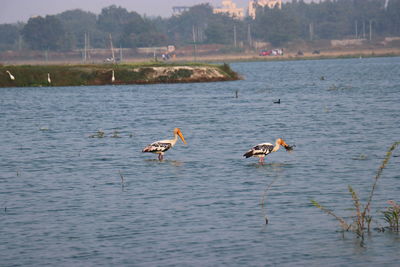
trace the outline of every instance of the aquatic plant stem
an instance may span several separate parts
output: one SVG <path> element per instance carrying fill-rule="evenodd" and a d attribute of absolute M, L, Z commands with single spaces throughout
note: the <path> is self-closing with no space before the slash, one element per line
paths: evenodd
<path fill-rule="evenodd" d="M 125 183 L 124 182 L 124 178 L 120 170 L 118 171 L 121 179 L 121 185 L 123 191 L 124 189 Z"/>
<path fill-rule="evenodd" d="M 279 176 L 276 177 L 272 180 L 274 181 L 271 181 L 265 189 L 263 193 L 262 202 L 261 200 L 261 205 L 264 211 L 264 217 L 266 224 L 268 224 L 268 220 L 267 215 L 265 203 L 268 190 L 272 187 L 272 185 L 281 177 Z"/>
<path fill-rule="evenodd" d="M 362 243 L 364 240 L 364 224 L 365 220 L 361 212 L 361 206 L 358 195 L 356 193 L 350 185 L 349 184 L 348 188 L 353 200 L 355 209 L 356 209 L 356 218 L 353 223 L 354 224 L 356 224 L 355 229 L 356 232 L 359 237 L 361 237 Z"/>
<path fill-rule="evenodd" d="M 377 184 L 378 181 L 381 176 L 384 169 L 388 163 L 391 157 L 392 153 L 397 147 L 400 143 L 400 141 L 396 141 L 398 142 L 394 142 L 387 152 L 385 157 L 376 174 L 374 183 L 371 190 L 367 203 L 362 214 L 362 217 L 365 218 L 368 211 L 369 214 L 370 207 L 372 200 Z"/>
<path fill-rule="evenodd" d="M 326 208 L 321 205 L 316 201 L 315 200 L 311 200 L 311 203 L 318 208 L 329 215 L 333 216 L 335 218 L 339 221 L 341 226 L 343 230 L 348 231 L 350 229 L 351 225 L 347 224 L 345 220 L 342 217 L 338 216 L 330 210 Z"/>
<path fill-rule="evenodd" d="M 348 230 L 352 228 L 351 230 L 355 232 L 361 239 L 361 246 L 364 246 L 364 239 L 365 223 L 368 226 L 367 231 L 370 232 L 370 225 L 373 218 L 369 214 L 373 196 L 377 185 L 377 183 L 381 176 L 383 171 L 386 167 L 392 155 L 392 153 L 397 147 L 400 143 L 399 141 L 392 144 L 392 145 L 388 150 L 384 159 L 382 163 L 378 169 L 368 200 L 363 210 L 358 196 L 351 186 L 349 184 L 348 188 L 353 200 L 356 211 L 356 215 L 352 224 L 347 224 L 343 218 L 338 216 L 331 211 L 323 207 L 317 202 L 315 200 L 311 200 L 312 204 L 320 209 L 326 213 L 336 218 L 340 223 L 343 229 Z M 390 214 L 386 213 L 385 216 L 386 220 L 390 223 L 392 222 Z"/>

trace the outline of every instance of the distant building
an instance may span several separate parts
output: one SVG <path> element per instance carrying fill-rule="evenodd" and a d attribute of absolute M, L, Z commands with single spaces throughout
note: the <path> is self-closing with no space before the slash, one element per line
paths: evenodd
<path fill-rule="evenodd" d="M 216 8 L 213 9 L 213 13 L 217 14 L 219 13 L 223 13 L 227 14 L 232 17 L 239 19 L 243 19 L 244 17 L 244 8 L 238 8 L 234 2 L 230 0 L 223 0 L 222 3 L 222 7 Z"/>
<path fill-rule="evenodd" d="M 177 16 L 182 14 L 183 12 L 188 11 L 189 11 L 190 7 L 188 6 L 175 6 L 173 7 L 172 8 L 174 17 L 175 16 Z"/>
<path fill-rule="evenodd" d="M 282 7 L 282 0 L 251 0 L 250 2 L 249 0 L 248 11 L 248 15 L 254 19 L 256 18 L 256 10 L 258 6 L 261 7 L 266 7 L 273 8 L 278 7 L 280 10 Z"/>

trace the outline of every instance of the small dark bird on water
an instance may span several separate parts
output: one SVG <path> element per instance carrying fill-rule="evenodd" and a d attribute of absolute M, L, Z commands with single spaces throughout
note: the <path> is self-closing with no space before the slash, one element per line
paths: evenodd
<path fill-rule="evenodd" d="M 272 102 L 275 104 L 280 104 L 281 103 L 279 98 L 278 101 Z"/>

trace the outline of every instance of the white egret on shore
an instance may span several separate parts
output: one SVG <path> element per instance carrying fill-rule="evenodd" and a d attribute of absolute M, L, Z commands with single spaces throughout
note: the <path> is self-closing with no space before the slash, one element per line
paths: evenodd
<path fill-rule="evenodd" d="M 11 80 L 15 80 L 15 77 L 10 73 L 11 72 L 7 70 L 6 72 L 8 73 L 9 77 Z"/>

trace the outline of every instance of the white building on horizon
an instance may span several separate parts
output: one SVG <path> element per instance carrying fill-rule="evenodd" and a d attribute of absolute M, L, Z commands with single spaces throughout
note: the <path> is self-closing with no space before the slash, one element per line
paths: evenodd
<path fill-rule="evenodd" d="M 173 15 L 176 16 L 180 15 L 184 12 L 189 11 L 191 7 L 189 6 L 174 6 L 172 7 L 173 13 Z"/>
<path fill-rule="evenodd" d="M 245 15 L 244 10 L 244 8 L 238 8 L 235 2 L 234 4 L 232 0 L 223 0 L 222 3 L 222 7 L 212 9 L 215 14 L 222 13 L 228 14 L 230 16 L 234 18 L 240 19 L 244 19 Z"/>

